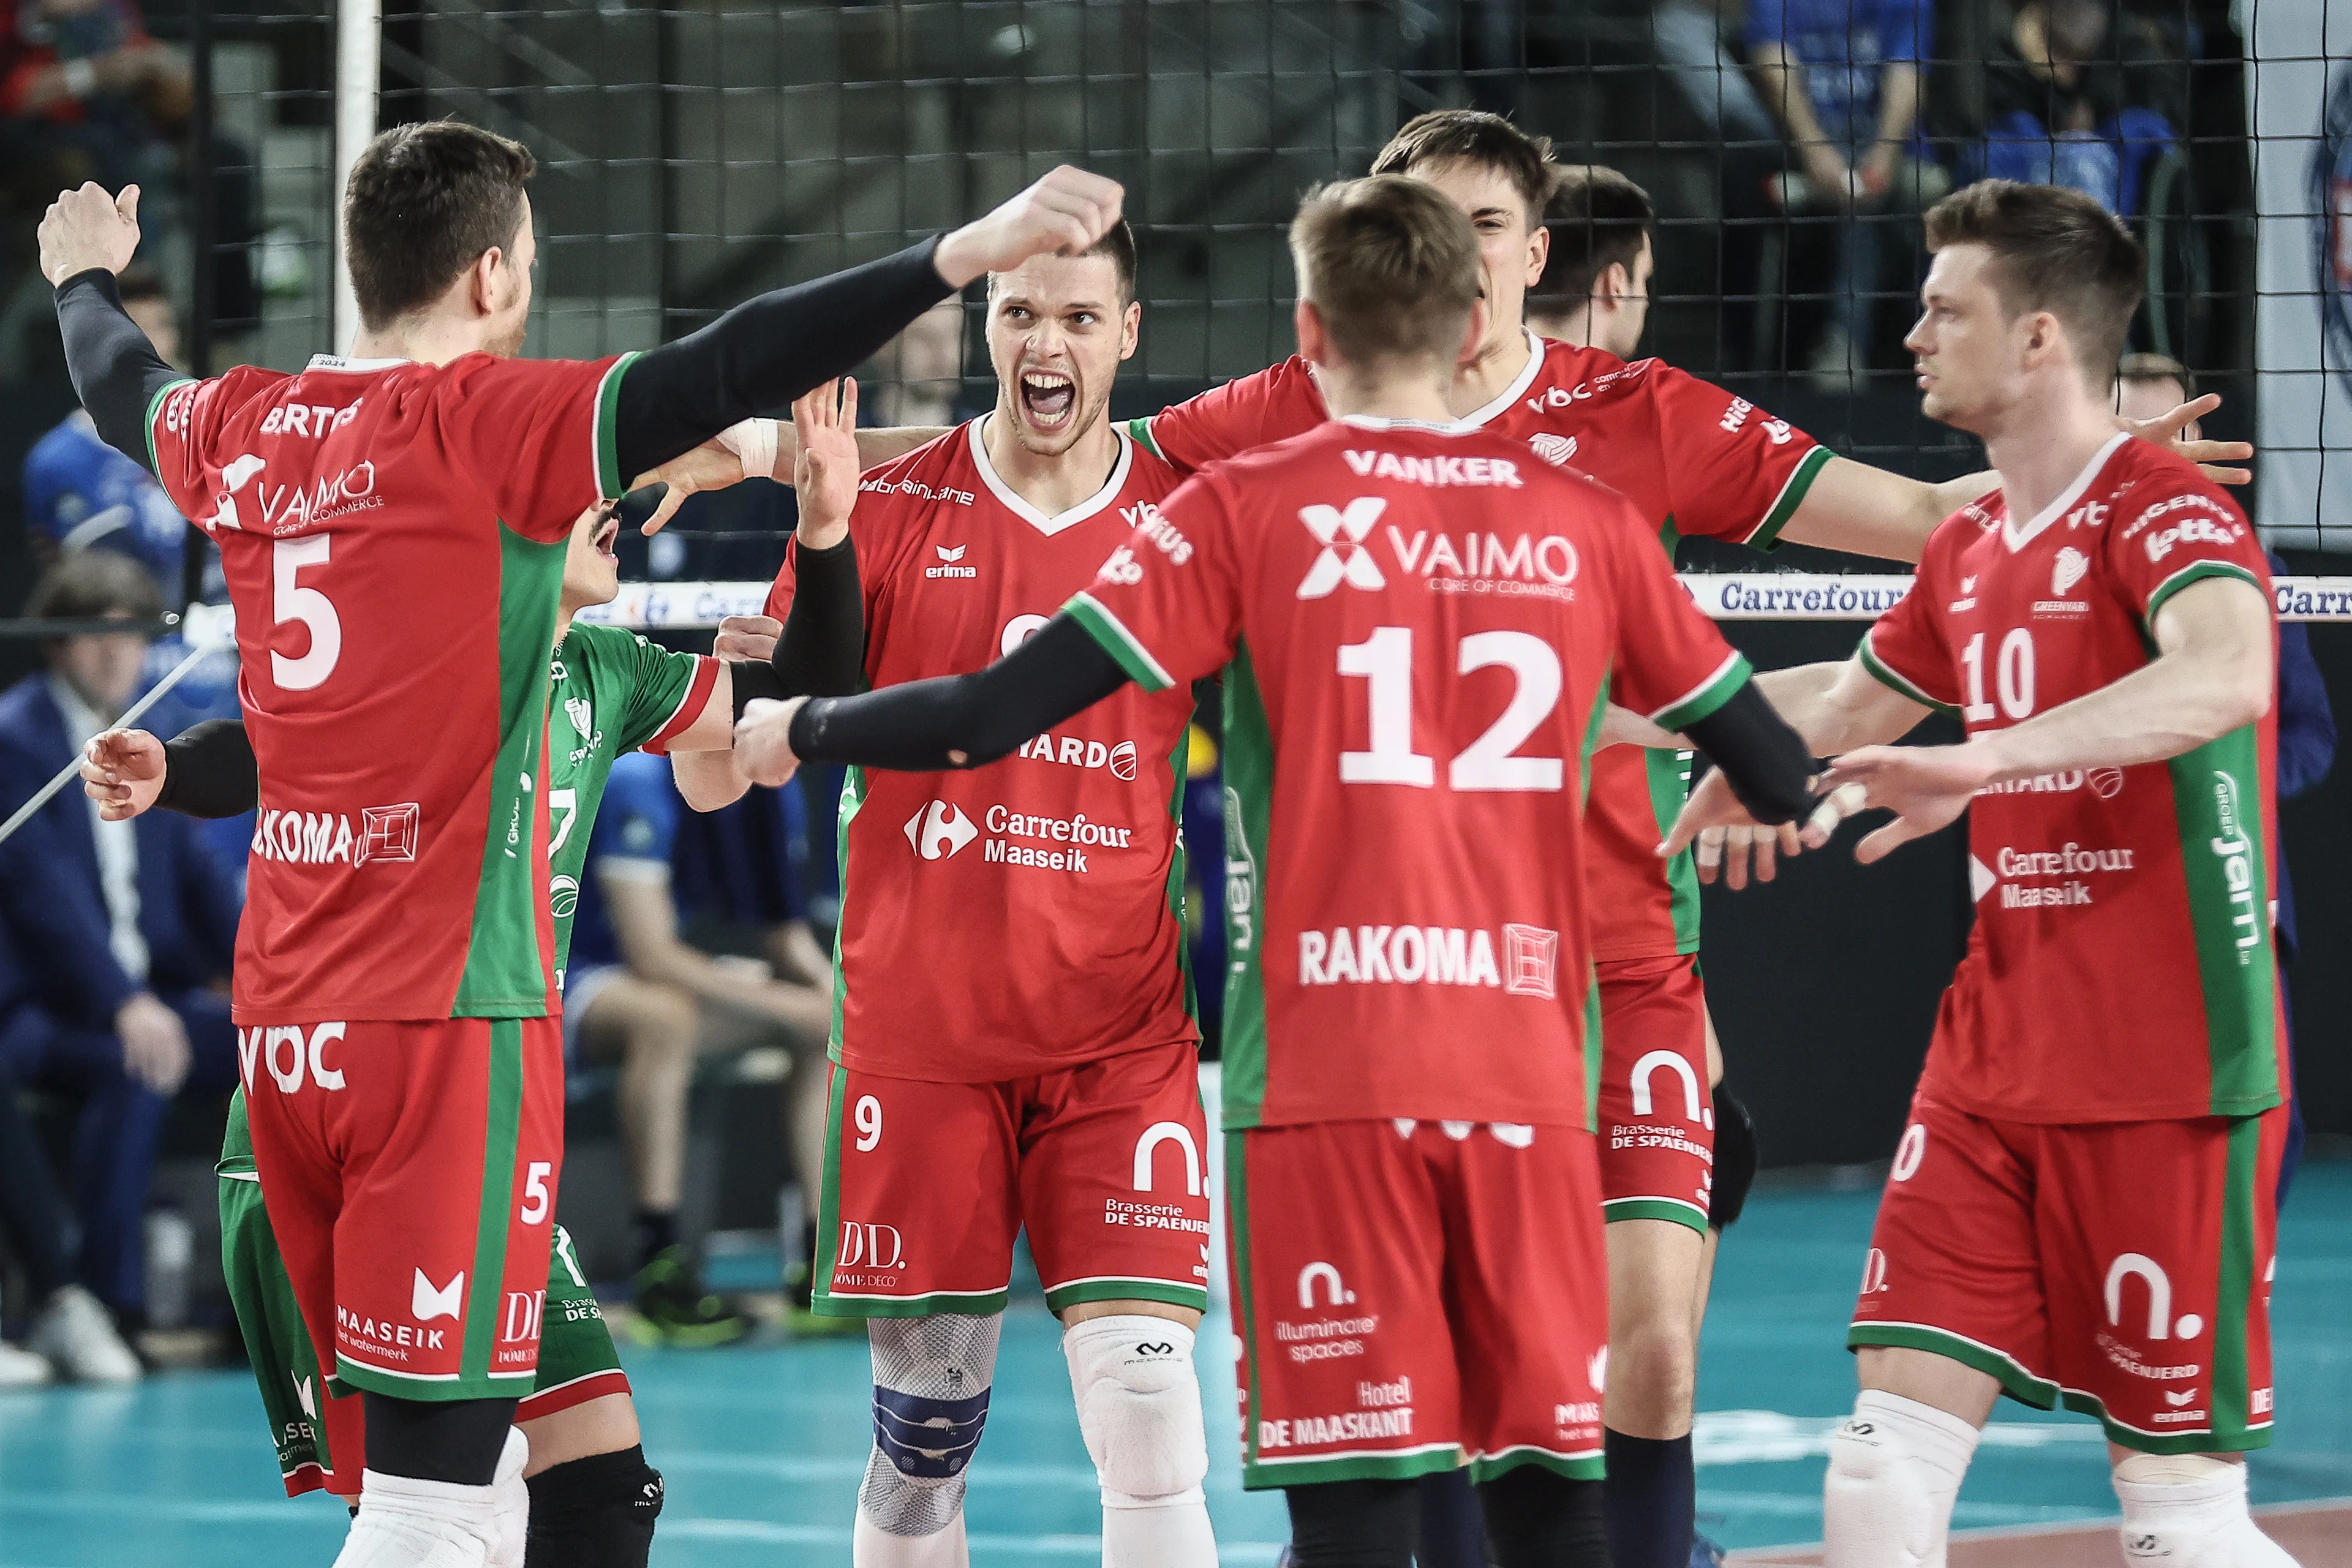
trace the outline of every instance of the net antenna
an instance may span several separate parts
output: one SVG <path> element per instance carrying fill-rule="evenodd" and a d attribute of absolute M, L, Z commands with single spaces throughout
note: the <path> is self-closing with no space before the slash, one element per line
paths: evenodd
<path fill-rule="evenodd" d="M 337 354 L 349 355 L 360 324 L 340 210 L 352 170 L 376 132 L 379 104 L 383 16 L 382 0 L 335 0 L 336 62 L 334 98 L 333 185 L 331 205 L 333 225 L 334 281 L 332 338 Z"/>

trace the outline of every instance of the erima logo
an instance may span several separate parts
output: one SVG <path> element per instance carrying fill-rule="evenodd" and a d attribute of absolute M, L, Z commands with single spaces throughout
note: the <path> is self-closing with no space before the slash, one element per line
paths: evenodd
<path fill-rule="evenodd" d="M 1579 447 L 1578 438 L 1572 436 L 1564 437 L 1550 433 L 1540 433 L 1530 438 L 1530 448 L 1542 459 L 1554 467 L 1564 466 L 1575 457 Z"/>
<path fill-rule="evenodd" d="M 978 829 L 957 805 L 935 800 L 928 804 L 906 823 L 904 831 L 916 853 L 924 860 L 936 860 L 951 857 L 978 837 Z"/>
<path fill-rule="evenodd" d="M 1978 578 L 1972 575 L 1962 577 L 1960 584 L 1960 596 L 1949 605 L 1950 613 L 1962 613 L 1976 608 L 1975 594 Z"/>
<path fill-rule="evenodd" d="M 949 547 L 944 545 L 935 545 L 935 552 L 942 564 L 926 567 L 925 577 L 933 579 L 945 578 L 966 579 L 977 578 L 977 568 L 960 564 L 967 552 L 968 546 Z"/>
<path fill-rule="evenodd" d="M 1298 518 L 1323 548 L 1296 591 L 1300 601 L 1328 596 L 1343 581 L 1357 588 L 1376 592 L 1386 587 L 1384 577 L 1362 542 L 1386 509 L 1385 497 L 1363 497 L 1349 501 L 1344 510 L 1319 504 L 1301 508 Z"/>
<path fill-rule="evenodd" d="M 412 1317 L 420 1323 L 440 1318 L 458 1319 L 466 1273 L 461 1270 L 444 1287 L 435 1288 L 420 1268 L 414 1271 L 412 1300 Z"/>

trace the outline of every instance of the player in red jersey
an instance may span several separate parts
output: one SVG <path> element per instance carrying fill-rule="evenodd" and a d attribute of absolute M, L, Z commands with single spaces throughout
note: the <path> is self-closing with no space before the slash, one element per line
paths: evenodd
<path fill-rule="evenodd" d="M 867 1319 L 874 1368 L 876 1441 L 856 1511 L 854 1558 L 864 1568 L 961 1562 L 965 1470 L 982 1434 L 1016 1236 L 1025 1229 L 1051 1307 L 1059 1316 L 1082 1427 L 1101 1473 L 1105 1563 L 1116 1568 L 1213 1564 L 1216 1554 L 1202 1486 L 1208 1464 L 1191 1343 L 1204 1304 L 1209 1215 L 1195 1025 L 1184 964 L 1178 816 L 1190 691 L 1129 689 L 982 772 L 851 773 L 843 801 L 844 893 L 837 951 L 835 1061 L 813 1303 L 816 1312 Z M 1000 389 L 994 411 L 864 477 L 855 503 L 866 678 L 875 687 L 977 669 L 1026 640 L 1156 510 L 1177 479 L 1105 414 L 1118 368 L 1138 343 L 1134 241 L 1122 225 L 1084 256 L 1039 258 L 989 279 L 988 340 Z M 794 550 L 768 605 L 779 622 L 817 588 L 803 581 L 817 552 Z"/>
<path fill-rule="evenodd" d="M 1590 936 L 1579 811 L 1585 760 L 1608 690 L 1698 738 L 1779 821 L 1803 811 L 1808 758 L 1748 685 L 1747 668 L 1677 589 L 1636 512 L 1594 480 L 1529 459 L 1521 446 L 1444 418 L 1451 362 L 1480 327 L 1475 237 L 1461 216 L 1420 181 L 1372 178 L 1310 196 L 1292 231 L 1300 276 L 1299 335 L 1346 420 L 1205 471 L 1169 500 L 1033 642 L 981 674 L 746 715 L 736 760 L 752 777 L 778 777 L 803 758 L 898 767 L 979 766 L 1129 685 L 1165 693 L 1223 668 L 1235 858 L 1252 868 L 1231 895 L 1225 1114 L 1236 1310 L 1245 1348 L 1244 1484 L 1289 1489 L 1298 1563 L 1410 1562 L 1417 1476 L 1467 1466 L 1483 1484 L 1488 1531 L 1505 1564 L 1606 1562 L 1597 1490 L 1606 1300 L 1586 1054 Z"/>
<path fill-rule="evenodd" d="M 1997 1394 L 2097 1415 L 2109 1438 L 2127 1557 L 2194 1568 L 2252 1568 L 2292 1561 L 2248 1517 L 2242 1455 L 2269 1442 L 2273 1398 L 2268 1307 L 2285 1079 L 2273 939 L 2275 624 L 2264 552 L 2238 508 L 2185 461 L 2116 434 L 2107 413 L 2117 357 L 2146 274 L 2140 249 L 2121 223 L 2077 192 L 1989 181 L 1950 196 L 1927 215 L 1933 264 L 1910 344 L 1927 415 L 1983 437 L 2002 485 L 1937 530 L 1908 596 L 1873 626 L 1853 660 L 1766 678 L 1811 742 L 1898 817 L 1859 847 L 1869 861 L 1969 812 L 1975 929 L 1948 992 L 1882 1205 L 1852 1331 L 1864 1393 L 1831 1448 L 1824 1559 L 1834 1568 L 1940 1563 L 1955 1492 Z M 1885 748 L 1932 710 L 1959 717 L 1969 738 L 1958 747 Z M 1711 785 L 1696 795 L 1677 843 L 1722 803 Z"/>
<path fill-rule="evenodd" d="M 1937 521 L 1995 484 L 1989 473 L 1933 486 L 1839 458 L 1748 401 L 1654 359 L 1630 362 L 1645 320 L 1651 226 L 1639 221 L 1611 308 L 1587 315 L 1588 342 L 1538 339 L 1524 326 L 1526 291 L 1544 273 L 1552 243 L 1541 218 L 1562 176 L 1547 142 L 1489 113 L 1448 109 L 1416 118 L 1382 150 L 1373 169 L 1426 179 L 1454 200 L 1477 230 L 1488 327 L 1447 394 L 1452 416 L 1519 442 L 1547 462 L 1582 468 L 1626 494 L 1669 552 L 1679 536 L 1706 535 L 1768 548 L 1780 539 L 1914 562 Z M 1589 811 L 1594 906 L 1608 916 L 1594 931 L 1604 1029 L 1602 1179 L 1612 1280 L 1610 1515 L 1618 1568 L 1681 1568 L 1688 1558 L 1695 1491 L 1689 1437 L 1716 1139 L 1705 998 L 1697 972 L 1698 890 L 1687 857 L 1663 865 L 1650 853 L 1683 800 L 1688 764 L 1675 746 L 1620 744 L 1596 754 Z M 1312 366 L 1298 355 L 1135 424 L 1138 434 L 1181 470 L 1308 430 L 1328 415 Z M 861 431 L 860 454 L 869 464 L 937 431 Z M 741 475 L 730 454 L 709 449 L 689 460 L 696 484 L 720 485 Z M 2200 402 L 2140 428 L 2164 439 L 2211 403 Z M 1668 739 L 1613 718 L 1609 739 Z M 1591 286 L 1603 288 L 1616 253 L 1602 247 Z M 2198 455 L 2226 459 L 2242 447 L 2197 446 Z"/>
<path fill-rule="evenodd" d="M 863 269 L 749 302 L 696 337 L 643 354 L 589 363 L 516 361 L 530 304 L 530 154 L 501 137 L 448 122 L 385 132 L 353 168 L 345 221 L 362 323 L 354 360 L 321 360 L 297 376 L 247 368 L 199 384 L 169 370 L 122 311 L 112 281 L 137 246 L 136 190 L 67 192 L 45 218 L 39 237 L 77 384 L 103 437 L 152 467 L 176 503 L 218 541 L 238 624 L 244 707 L 272 831 L 256 838 L 235 995 L 261 1185 L 310 1335 L 367 1400 L 368 1470 L 344 1564 L 520 1562 L 527 1445 L 510 1430 L 516 1397 L 531 1386 L 562 1145 L 562 1065 L 551 978 L 543 752 L 551 644 L 567 533 L 581 510 L 765 405 L 837 374 L 971 277 L 1055 246 L 1089 244 L 1118 213 L 1115 184 L 1062 170 L 980 223 Z"/>

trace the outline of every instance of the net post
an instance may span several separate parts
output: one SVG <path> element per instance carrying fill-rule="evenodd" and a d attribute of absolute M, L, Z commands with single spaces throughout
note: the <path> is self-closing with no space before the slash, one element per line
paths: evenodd
<path fill-rule="evenodd" d="M 333 342 L 337 353 L 349 353 L 358 330 L 359 317 L 339 215 L 352 169 L 376 132 L 381 79 L 382 0 L 335 0 L 336 47 L 334 137 L 334 181 L 331 206 L 334 216 L 334 275 Z"/>

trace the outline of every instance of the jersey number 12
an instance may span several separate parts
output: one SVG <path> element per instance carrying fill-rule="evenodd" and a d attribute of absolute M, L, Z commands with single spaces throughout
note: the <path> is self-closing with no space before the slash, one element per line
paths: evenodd
<path fill-rule="evenodd" d="M 1456 791 L 1559 791 L 1564 787 L 1565 763 L 1559 757 L 1525 757 L 1515 753 L 1552 712 L 1563 688 L 1562 668 L 1557 654 L 1544 639 L 1525 632 L 1496 630 L 1470 634 L 1458 644 L 1457 673 L 1466 675 L 1487 667 L 1505 666 L 1517 677 L 1513 696 L 1497 719 L 1448 765 L 1448 784 Z M 1412 750 L 1412 631 L 1408 627 L 1378 626 L 1365 641 L 1338 648 L 1338 673 L 1368 680 L 1370 750 L 1340 752 L 1338 764 L 1342 782 L 1433 786 L 1434 759 Z"/>

